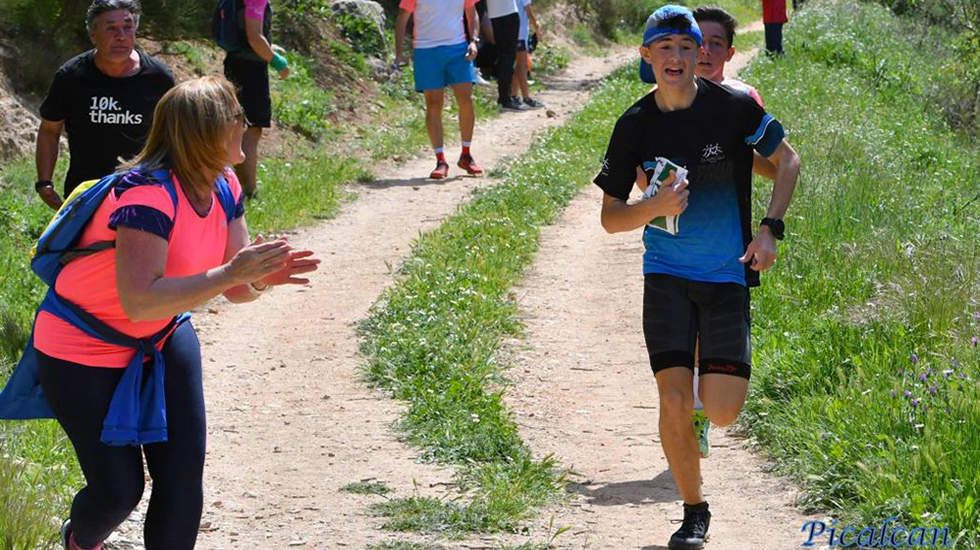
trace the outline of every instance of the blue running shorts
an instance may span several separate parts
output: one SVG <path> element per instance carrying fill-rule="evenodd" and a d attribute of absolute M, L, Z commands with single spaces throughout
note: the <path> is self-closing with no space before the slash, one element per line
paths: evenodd
<path fill-rule="evenodd" d="M 414 53 L 414 75 L 416 92 L 441 89 L 458 83 L 473 83 L 476 79 L 476 72 L 472 61 L 466 60 L 467 43 L 463 42 L 456 45 L 416 49 Z"/>

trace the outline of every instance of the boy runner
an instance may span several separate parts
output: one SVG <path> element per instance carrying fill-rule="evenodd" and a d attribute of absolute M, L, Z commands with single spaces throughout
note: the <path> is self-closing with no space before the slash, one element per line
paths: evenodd
<path fill-rule="evenodd" d="M 476 79 L 476 72 L 472 61 L 476 57 L 479 32 L 479 24 L 475 6 L 478 0 L 401 0 L 395 31 L 395 43 L 396 63 L 400 65 L 407 62 L 402 50 L 408 19 L 414 17 L 414 71 L 416 91 L 424 93 L 426 105 L 426 123 L 429 137 L 435 152 L 437 164 L 429 177 L 433 179 L 445 179 L 448 175 L 449 167 L 444 155 L 442 113 L 445 87 L 451 86 L 458 105 L 462 150 L 457 165 L 471 175 L 478 176 L 483 174 L 483 170 L 475 161 L 470 150 L 475 123 L 475 116 L 472 95 L 472 86 Z M 463 27 L 464 15 L 467 28 Z"/>
<path fill-rule="evenodd" d="M 783 238 L 783 218 L 791 199 L 799 171 L 799 157 L 785 139 L 782 125 L 747 96 L 694 75 L 703 35 L 686 7 L 667 5 L 655 11 L 646 22 L 639 70 L 644 81 L 659 83 L 657 88 L 630 107 L 617 121 L 596 183 L 604 192 L 601 221 L 607 232 L 632 231 L 659 216 L 678 215 L 678 230 L 675 235 L 651 226 L 645 227 L 643 331 L 660 398 L 659 428 L 662 445 L 683 502 L 684 520 L 667 544 L 671 550 L 703 549 L 711 514 L 701 492 L 699 448 L 692 429 L 694 343 L 700 341 L 700 386 L 707 418 L 721 427 L 733 423 L 745 401 L 751 368 L 748 287 L 758 285 L 759 272 L 770 268 L 776 260 L 775 240 Z M 776 167 L 775 183 L 766 215 L 753 238 L 751 206 L 752 149 L 767 157 Z M 688 169 L 688 178 L 678 182 L 674 171 L 651 199 L 627 204 L 640 165 L 651 182 L 658 156 Z"/>
<path fill-rule="evenodd" d="M 699 52 L 695 75 L 745 93 L 754 99 L 759 106 L 763 108 L 763 101 L 757 90 L 752 86 L 737 79 L 725 77 L 725 64 L 733 58 L 735 51 L 733 44 L 737 22 L 726 10 L 716 7 L 699 7 L 692 12 L 702 34 L 702 46 Z M 703 405 L 699 399 L 698 380 L 695 376 L 694 387 L 694 413 L 693 422 L 702 458 L 706 458 L 710 452 L 708 437 L 710 423 L 703 411 Z M 753 172 L 773 180 L 776 172 L 775 166 L 757 152 L 753 152 Z"/>

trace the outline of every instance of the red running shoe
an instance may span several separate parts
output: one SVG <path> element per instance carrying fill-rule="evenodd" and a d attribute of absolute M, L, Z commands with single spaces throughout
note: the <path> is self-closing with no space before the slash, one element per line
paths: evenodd
<path fill-rule="evenodd" d="M 439 162 L 434 170 L 430 174 L 430 179 L 444 179 L 448 176 L 449 166 L 446 162 Z"/>
<path fill-rule="evenodd" d="M 464 155 L 459 158 L 457 165 L 464 170 L 470 175 L 475 176 L 479 176 L 483 175 L 484 171 L 470 155 Z"/>

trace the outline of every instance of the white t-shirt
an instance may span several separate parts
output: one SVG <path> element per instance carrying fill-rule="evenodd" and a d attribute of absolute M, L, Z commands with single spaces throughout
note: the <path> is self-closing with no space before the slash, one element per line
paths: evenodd
<path fill-rule="evenodd" d="M 412 13 L 414 20 L 414 47 L 418 49 L 460 44 L 466 41 L 466 37 L 464 25 L 464 9 L 475 6 L 478 0 L 401 0 L 399 8 Z"/>
<path fill-rule="evenodd" d="M 492 19 L 501 17 L 516 13 L 518 13 L 517 0 L 486 0 L 487 10 L 487 16 Z"/>
<path fill-rule="evenodd" d="M 519 30 L 518 39 L 526 41 L 529 39 L 529 18 L 527 14 L 527 6 L 532 5 L 532 0 L 517 0 L 519 7 L 520 25 Z"/>

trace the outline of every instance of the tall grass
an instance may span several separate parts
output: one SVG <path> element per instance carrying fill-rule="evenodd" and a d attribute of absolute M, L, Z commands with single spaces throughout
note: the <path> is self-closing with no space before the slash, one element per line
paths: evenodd
<path fill-rule="evenodd" d="M 901 21 L 880 7 L 837 1 L 815 4 L 793 21 L 787 36 L 787 55 L 776 60 L 759 59 L 745 76 L 761 90 L 769 108 L 785 122 L 804 161 L 804 173 L 788 220 L 789 234 L 777 265 L 754 297 L 757 371 L 745 423 L 786 472 L 803 484 L 808 509 L 831 509 L 842 519 L 868 524 L 897 514 L 907 524 L 948 525 L 962 547 L 975 548 L 980 537 L 980 429 L 980 353 L 976 347 L 980 326 L 980 202 L 980 147 L 947 127 L 939 106 L 922 101 L 923 94 L 944 79 L 941 69 L 951 52 L 943 47 L 942 34 Z M 838 24 L 845 19 L 861 20 L 861 29 Z"/>

